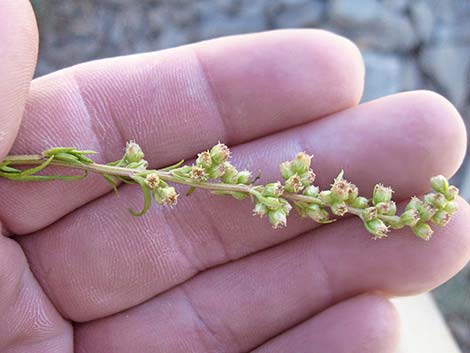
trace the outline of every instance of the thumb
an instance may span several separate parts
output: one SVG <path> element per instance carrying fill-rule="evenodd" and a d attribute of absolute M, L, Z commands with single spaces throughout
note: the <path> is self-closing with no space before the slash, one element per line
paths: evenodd
<path fill-rule="evenodd" d="M 37 26 L 33 10 L 29 1 L 25 0 L 0 0 L 0 161 L 6 156 L 14 141 L 21 121 L 29 88 L 35 68 L 37 58 L 38 38 Z"/>

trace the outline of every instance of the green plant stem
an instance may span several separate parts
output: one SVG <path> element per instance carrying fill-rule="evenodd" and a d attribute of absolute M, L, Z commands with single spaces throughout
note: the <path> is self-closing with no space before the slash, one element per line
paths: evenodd
<path fill-rule="evenodd" d="M 61 167 L 83 170 L 96 173 L 130 178 L 137 174 L 146 174 L 155 173 L 164 181 L 212 191 L 233 192 L 238 192 L 245 193 L 249 195 L 256 189 L 256 186 L 239 184 L 228 184 L 221 182 L 198 182 L 192 179 L 174 175 L 171 171 L 153 170 L 143 170 L 120 167 L 95 163 L 87 164 L 54 160 L 49 164 Z M 39 165 L 45 162 L 47 158 L 41 154 L 33 154 L 31 155 L 11 155 L 6 157 L 2 162 L 11 165 Z M 295 201 L 299 201 L 307 203 L 314 203 L 324 207 L 330 207 L 318 198 L 299 194 L 284 192 L 281 197 Z M 361 209 L 348 206 L 348 212 L 359 217 L 362 211 Z M 381 215 L 377 216 L 384 221 L 388 221 L 392 220 L 392 216 Z"/>

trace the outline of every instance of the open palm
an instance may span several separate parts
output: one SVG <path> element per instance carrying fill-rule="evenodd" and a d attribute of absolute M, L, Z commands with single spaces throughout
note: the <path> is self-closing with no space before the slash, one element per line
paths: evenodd
<path fill-rule="evenodd" d="M 386 297 L 427 291 L 447 280 L 466 264 L 470 256 L 470 209 L 461 199 L 460 210 L 447 227 L 437 229 L 430 243 L 417 239 L 407 230 L 394 231 L 388 239 L 373 242 L 357 219 L 345 219 L 323 227 L 292 216 L 286 229 L 272 230 L 266 221 L 250 216 L 251 204 L 198 191 L 181 200 L 175 210 L 154 209 L 143 218 L 133 218 L 127 211 L 129 204 L 138 206 L 142 196 L 134 186 L 121 186 L 119 198 L 98 175 L 79 182 L 16 183 L 0 181 L 0 216 L 3 235 L 0 239 L 0 352 L 8 353 L 235 352 L 283 352 L 374 353 L 393 352 L 398 330 L 398 317 Z M 263 169 L 263 180 L 277 180 L 277 165 L 302 149 L 315 155 L 313 163 L 320 185 L 327 186 L 342 167 L 350 180 L 366 191 L 379 181 L 393 186 L 397 201 L 427 191 L 429 177 L 436 174 L 452 175 L 461 163 L 466 145 L 464 126 L 456 110 L 447 100 L 431 92 L 409 92 L 383 98 L 367 104 L 357 105 L 362 93 L 364 70 L 358 49 L 346 39 L 318 30 L 290 30 L 224 38 L 160 52 L 89 62 L 31 81 L 36 59 L 37 31 L 29 1 L 0 1 L 0 159 L 10 153 L 32 153 L 58 145 L 98 150 L 101 163 L 119 158 L 126 140 L 135 139 L 144 149 L 152 167 L 160 167 L 195 154 L 220 140 L 232 146 L 236 165 L 253 170 Z"/>

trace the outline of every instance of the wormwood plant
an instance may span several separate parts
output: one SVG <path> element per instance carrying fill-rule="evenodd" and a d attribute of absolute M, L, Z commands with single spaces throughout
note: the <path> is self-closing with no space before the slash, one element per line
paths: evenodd
<path fill-rule="evenodd" d="M 395 202 L 392 199 L 392 189 L 379 184 L 375 185 L 371 199 L 359 195 L 357 186 L 346 180 L 342 170 L 327 190 L 321 190 L 314 184 L 316 175 L 311 168 L 311 156 L 303 152 L 297 154 L 294 159 L 280 164 L 280 173 L 283 180 L 261 185 L 256 184 L 257 179 L 247 170 L 238 171 L 230 162 L 230 150 L 225 144 L 219 143 L 209 150 L 199 153 L 195 163 L 191 165 L 183 165 L 184 161 L 168 167 L 156 170 L 150 170 L 139 145 L 132 141 L 127 143 L 124 155 L 121 159 L 107 164 L 98 164 L 88 157 L 97 152 L 65 147 L 48 149 L 40 154 L 28 155 L 10 155 L 0 165 L 0 177 L 16 181 L 78 180 L 86 177 L 89 171 L 99 173 L 110 183 L 116 192 L 118 183 L 135 184 L 140 185 L 144 198 L 144 205 L 141 211 L 129 210 L 135 216 L 143 216 L 149 209 L 153 199 L 157 204 L 172 207 L 176 204 L 179 195 L 171 184 L 181 184 L 189 186 L 188 195 L 198 188 L 207 189 L 215 194 L 230 196 L 240 200 L 250 197 L 254 205 L 253 214 L 262 217 L 266 216 L 274 228 L 286 226 L 288 215 L 293 207 L 303 217 L 309 218 L 319 223 L 329 223 L 336 220 L 330 216 L 343 216 L 348 213 L 359 217 L 368 231 L 377 239 L 387 236 L 390 230 L 410 227 L 419 238 L 429 240 L 433 232 L 429 223 L 444 226 L 449 222 L 450 216 L 457 211 L 457 204 L 454 200 L 458 193 L 458 188 L 450 185 L 445 177 L 441 175 L 431 178 L 432 193 L 426 194 L 422 200 L 414 196 L 409 202 L 404 210 L 399 216 Z M 82 170 L 84 174 L 71 176 L 57 175 L 45 175 L 41 172 L 51 165 Z M 17 165 L 34 165 L 30 168 L 16 169 Z"/>

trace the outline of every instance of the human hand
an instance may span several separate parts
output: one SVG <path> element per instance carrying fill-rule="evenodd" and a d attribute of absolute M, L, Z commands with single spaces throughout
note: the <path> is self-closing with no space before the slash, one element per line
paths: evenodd
<path fill-rule="evenodd" d="M 286 229 L 274 230 L 263 220 L 249 216 L 250 204 L 198 191 L 181 201 L 175 210 L 153 209 L 144 218 L 132 218 L 126 209 L 130 203 L 139 205 L 141 194 L 132 186 L 120 186 L 120 197 L 116 197 L 98 175 L 80 182 L 16 183 L 0 180 L 0 217 L 5 235 L 0 239 L 0 351 L 8 353 L 77 352 L 271 352 L 393 352 L 399 320 L 386 297 L 427 291 L 447 280 L 464 266 L 470 257 L 469 206 L 463 201 L 448 227 L 437 229 L 430 243 L 415 238 L 408 229 L 394 231 L 388 239 L 373 242 L 358 219 L 345 219 L 323 227 L 292 216 Z M 282 31 L 221 39 L 154 53 L 109 59 L 76 66 L 30 82 L 35 63 L 37 36 L 33 15 L 28 1 L 0 1 L 0 78 L 0 159 L 6 155 L 14 141 L 12 153 L 28 153 L 59 145 L 98 150 L 101 162 L 117 159 L 126 140 L 136 139 L 147 153 L 146 157 L 156 168 L 193 155 L 220 140 L 233 146 L 235 164 L 252 170 L 263 169 L 263 179 L 276 180 L 278 164 L 302 149 L 315 154 L 314 165 L 321 186 L 327 186 L 341 167 L 361 190 L 369 190 L 378 180 L 396 189 L 396 201 L 427 191 L 429 177 L 436 174 L 452 175 L 463 159 L 466 144 L 464 126 L 457 112 L 444 98 L 429 92 L 403 93 L 358 106 L 363 86 L 363 65 L 358 51 L 349 41 L 328 33 L 314 30 Z M 16 136 L 22 115 L 24 123 Z"/>

